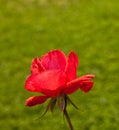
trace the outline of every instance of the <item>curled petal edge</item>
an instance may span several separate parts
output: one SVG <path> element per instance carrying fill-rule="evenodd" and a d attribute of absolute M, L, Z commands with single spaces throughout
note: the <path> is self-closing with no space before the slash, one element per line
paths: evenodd
<path fill-rule="evenodd" d="M 83 81 L 80 85 L 80 89 L 86 93 L 90 91 L 92 88 L 94 84 L 94 82 L 92 81 Z"/>

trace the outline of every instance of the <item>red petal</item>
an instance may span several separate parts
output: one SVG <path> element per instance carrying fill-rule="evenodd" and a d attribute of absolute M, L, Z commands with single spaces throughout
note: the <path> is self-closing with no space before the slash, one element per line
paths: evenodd
<path fill-rule="evenodd" d="M 80 85 L 80 89 L 85 92 L 87 93 L 90 89 L 91 91 L 91 89 L 93 86 L 94 82 L 92 81 L 83 81 Z"/>
<path fill-rule="evenodd" d="M 72 51 L 69 55 L 68 58 L 68 60 L 66 70 L 67 80 L 70 81 L 76 78 L 76 69 L 78 65 L 78 58 L 76 54 Z"/>
<path fill-rule="evenodd" d="M 47 96 L 35 96 L 28 98 L 26 101 L 26 106 L 33 106 L 44 103 L 48 98 Z"/>
<path fill-rule="evenodd" d="M 60 93 L 61 88 L 65 86 L 66 81 L 66 77 L 64 72 L 57 70 L 49 70 L 51 71 L 47 71 L 40 73 L 42 74 L 34 75 L 30 76 L 27 80 L 26 83 L 25 88 L 30 91 L 35 92 L 40 92 L 48 96 L 53 97 L 59 95 Z"/>
<path fill-rule="evenodd" d="M 67 83 L 67 85 L 63 88 L 62 93 L 66 94 L 70 94 L 74 92 L 78 89 L 79 89 L 80 85 L 80 83 L 84 80 L 79 78 L 78 78 L 76 79 L 71 81 Z"/>
<path fill-rule="evenodd" d="M 36 75 L 30 75 L 27 79 L 25 85 L 25 89 L 32 92 L 37 92 L 37 88 L 38 89 L 35 85 L 34 87 L 34 82 L 38 81 L 36 80 L 38 79 L 34 79 L 38 76 Z M 39 87 L 39 93 L 41 91 Z"/>
<path fill-rule="evenodd" d="M 54 50 L 49 52 L 41 58 L 41 61 L 44 67 L 48 70 L 55 69 L 59 69 L 64 71 L 66 66 L 66 58 L 64 54 L 64 53 L 59 50 Z"/>
<path fill-rule="evenodd" d="M 74 92 L 78 89 L 80 88 L 82 91 L 87 92 L 93 87 L 93 81 L 90 81 L 91 78 L 94 78 L 94 75 L 87 75 L 83 76 L 79 78 L 73 80 L 67 83 L 67 85 L 64 89 L 63 87 L 62 93 L 66 94 L 70 94 Z"/>
<path fill-rule="evenodd" d="M 36 59 L 33 59 L 31 67 L 31 70 L 32 74 L 37 74 L 45 70 L 45 69 L 41 62 L 39 58 L 34 58 Z"/>
<path fill-rule="evenodd" d="M 87 79 L 90 79 L 95 78 L 95 75 L 91 74 L 87 74 L 89 75 L 80 76 L 82 77 L 79 77 L 85 79 L 83 78 Z"/>

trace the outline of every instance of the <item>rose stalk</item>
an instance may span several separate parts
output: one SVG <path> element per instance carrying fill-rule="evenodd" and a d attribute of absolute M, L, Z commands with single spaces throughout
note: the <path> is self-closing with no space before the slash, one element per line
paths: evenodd
<path fill-rule="evenodd" d="M 31 73 L 29 77 L 27 79 L 25 85 L 25 89 L 32 92 L 37 92 L 43 94 L 42 96 L 35 96 L 31 97 L 26 100 L 26 106 L 33 106 L 44 103 L 47 99 L 51 98 L 51 99 L 48 105 L 44 114 L 50 109 L 52 113 L 53 112 L 56 101 L 60 110 L 62 111 L 66 118 L 70 127 L 70 130 L 73 130 L 73 126 L 72 125 L 68 114 L 66 109 L 67 105 L 67 101 L 68 101 L 76 108 L 77 108 L 75 104 L 72 102 L 68 96 L 68 95 L 73 93 L 79 89 L 87 93 L 92 88 L 94 83 L 91 79 L 94 78 L 94 75 L 92 74 L 85 75 L 77 78 L 76 71 L 76 70 L 78 66 L 78 58 L 76 54 L 73 51 L 71 51 L 67 58 L 65 55 L 62 51 L 58 50 L 53 50 L 44 55 L 40 58 L 37 58 L 33 59 L 31 67 Z"/>

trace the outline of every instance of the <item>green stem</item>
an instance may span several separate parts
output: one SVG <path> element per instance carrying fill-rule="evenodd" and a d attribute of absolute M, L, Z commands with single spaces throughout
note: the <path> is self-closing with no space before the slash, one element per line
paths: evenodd
<path fill-rule="evenodd" d="M 70 130 L 74 130 L 74 129 L 69 116 L 65 108 L 64 110 L 64 114 L 69 125 L 70 129 Z"/>

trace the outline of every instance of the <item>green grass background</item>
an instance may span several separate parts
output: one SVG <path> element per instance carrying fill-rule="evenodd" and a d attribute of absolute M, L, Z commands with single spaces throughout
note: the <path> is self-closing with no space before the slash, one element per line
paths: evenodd
<path fill-rule="evenodd" d="M 42 55 L 53 49 L 60 49 L 67 54 L 72 50 L 76 52 L 79 58 L 80 63 L 77 72 L 78 76 L 92 73 L 96 75 L 94 88 L 90 92 L 86 94 L 80 91 L 78 91 L 70 96 L 72 100 L 76 103 L 79 108 L 77 112 L 69 103 L 68 107 L 68 111 L 75 129 L 73 130 L 119 130 L 119 1 L 117 0 L 51 0 L 0 0 L 0 130 L 69 130 L 67 123 L 62 114 L 56 106 L 53 116 L 49 111 L 43 118 L 39 119 L 40 116 L 43 112 L 48 102 L 40 106 L 36 106 L 31 108 L 25 106 L 25 101 L 28 97 L 39 94 L 27 92 L 24 88 L 24 85 L 26 78 L 30 73 L 31 60 L 35 57 Z"/>

